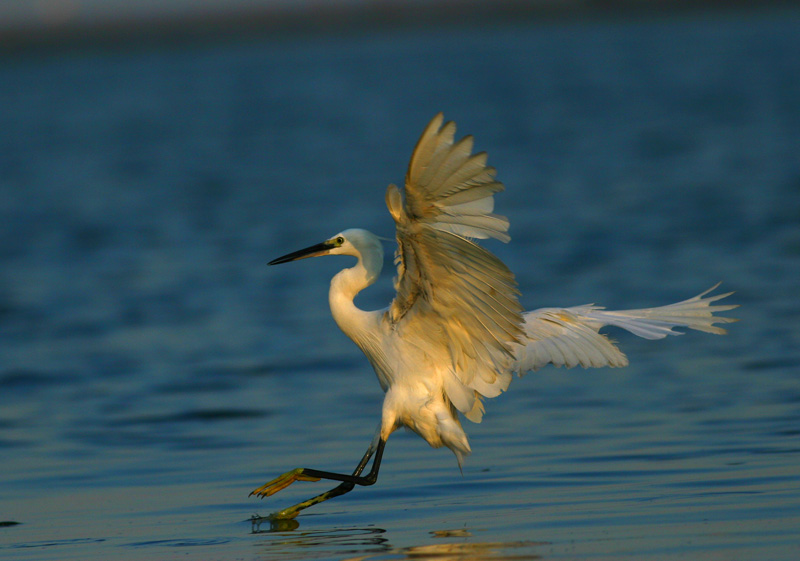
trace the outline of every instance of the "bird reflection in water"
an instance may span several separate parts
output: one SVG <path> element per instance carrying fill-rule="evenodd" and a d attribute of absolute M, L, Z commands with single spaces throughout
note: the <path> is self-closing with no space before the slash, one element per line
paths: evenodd
<path fill-rule="evenodd" d="M 532 541 L 492 542 L 470 541 L 475 532 L 467 529 L 448 529 L 428 532 L 435 539 L 447 539 L 447 542 L 397 548 L 391 545 L 385 529 L 369 527 L 365 528 L 342 528 L 330 530 L 309 531 L 298 534 L 282 535 L 280 540 L 266 541 L 262 544 L 270 559 L 276 555 L 294 557 L 313 547 L 318 552 L 320 548 L 345 561 L 379 561 L 385 559 L 433 560 L 440 561 L 490 561 L 536 559 L 542 558 L 535 550 L 548 543 Z M 254 522 L 254 533 L 280 533 L 297 528 L 298 524 L 295 520 L 279 520 L 263 518 L 262 522 L 270 522 L 270 529 L 263 529 Z"/>

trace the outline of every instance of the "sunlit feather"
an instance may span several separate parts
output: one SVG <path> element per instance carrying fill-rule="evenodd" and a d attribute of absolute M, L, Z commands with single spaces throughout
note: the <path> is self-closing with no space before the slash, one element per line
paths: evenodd
<path fill-rule="evenodd" d="M 277 518 L 293 518 L 300 510 L 351 490 L 354 485 L 371 485 L 376 481 L 384 445 L 391 432 L 405 426 L 423 437 L 431 446 L 451 449 L 460 465 L 471 450 L 458 413 L 475 422 L 480 422 L 485 411 L 481 399 L 495 397 L 508 388 L 514 371 L 521 374 L 550 364 L 567 367 L 627 366 L 628 359 L 600 330 L 607 326 L 621 328 L 648 340 L 681 334 L 673 328 L 682 327 L 718 334 L 726 332 L 715 324 L 736 320 L 713 315 L 737 306 L 713 304 L 731 293 L 708 296 L 710 290 L 687 300 L 661 307 L 613 312 L 594 305 L 522 311 L 514 275 L 498 258 L 473 240 L 491 238 L 508 242 L 508 219 L 494 213 L 494 194 L 503 190 L 484 153 L 472 154 L 472 136 L 455 141 L 456 126 L 439 114 L 427 125 L 412 154 L 403 190 L 391 184 L 386 193 L 386 204 L 396 226 L 396 296 L 388 309 L 364 312 L 354 305 L 356 294 L 376 281 L 384 263 L 380 239 L 363 229 L 346 230 L 321 243 L 274 260 L 270 265 L 323 255 L 348 255 L 358 258 L 355 266 L 342 270 L 332 278 L 329 294 L 330 309 L 338 326 L 367 356 L 385 393 L 380 426 L 372 443 L 352 474 L 339 474 L 304 468 L 293 469 L 252 492 L 260 497 L 269 496 L 296 481 L 313 481 L 323 478 L 342 482 L 338 487 L 273 515 Z M 362 472 L 374 454 L 372 469 L 365 477 Z"/>

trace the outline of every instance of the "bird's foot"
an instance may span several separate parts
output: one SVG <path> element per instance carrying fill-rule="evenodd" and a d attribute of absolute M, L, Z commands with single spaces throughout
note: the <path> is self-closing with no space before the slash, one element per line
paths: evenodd
<path fill-rule="evenodd" d="M 292 511 L 288 512 L 280 511 L 266 516 L 254 515 L 250 518 L 253 533 L 283 531 L 290 531 L 296 529 L 300 524 L 294 519 L 297 515 L 299 511 Z M 262 525 L 268 525 L 268 530 L 262 530 Z"/>
<path fill-rule="evenodd" d="M 320 480 L 320 478 L 306 475 L 303 468 L 296 468 L 266 483 L 260 487 L 252 491 L 249 496 L 255 495 L 261 498 L 270 496 L 286 488 L 296 481 L 304 481 L 315 482 Z"/>

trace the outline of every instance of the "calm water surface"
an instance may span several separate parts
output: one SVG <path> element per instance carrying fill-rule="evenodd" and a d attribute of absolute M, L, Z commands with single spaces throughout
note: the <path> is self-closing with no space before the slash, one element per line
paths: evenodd
<path fill-rule="evenodd" d="M 800 544 L 800 12 L 779 13 L 553 24 L 511 23 L 484 28 L 424 29 L 204 45 L 6 55 L 0 66 L 0 522 L 0 559 L 619 559 L 797 559 Z M 488 403 L 484 424 L 467 426 L 474 452 L 461 474 L 449 450 L 432 450 L 417 436 L 398 432 L 389 442 L 379 483 L 305 512 L 295 529 L 252 528 L 249 520 L 324 490 L 323 484 L 300 483 L 265 501 L 247 498 L 248 491 L 292 467 L 350 470 L 364 451 L 378 422 L 382 395 L 368 363 L 332 322 L 327 306 L 327 282 L 345 260 L 314 260 L 268 269 L 266 261 L 355 225 L 392 236 L 383 198 L 386 183 L 402 181 L 408 156 L 425 123 L 440 109 L 488 152 L 508 190 L 496 202 L 512 222 L 512 243 L 490 245 L 517 274 L 527 308 L 595 302 L 616 308 L 664 304 L 695 294 L 721 280 L 741 306 L 726 338 L 697 333 L 653 343 L 614 333 L 632 361 L 627 370 L 545 370 L 512 383 L 511 391 Z M 392 297 L 389 258 L 387 272 L 358 302 L 364 308 L 384 307 Z"/>

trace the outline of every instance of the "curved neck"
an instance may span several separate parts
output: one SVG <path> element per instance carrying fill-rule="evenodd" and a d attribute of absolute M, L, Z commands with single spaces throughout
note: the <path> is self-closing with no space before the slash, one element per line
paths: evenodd
<path fill-rule="evenodd" d="M 329 294 L 329 302 L 334 319 L 342 331 L 358 343 L 361 336 L 368 327 L 370 313 L 361 310 L 354 305 L 354 298 L 359 292 L 376 281 L 383 266 L 383 256 L 377 252 L 366 252 L 358 257 L 358 263 L 353 267 L 344 269 L 334 276 L 331 282 Z"/>

